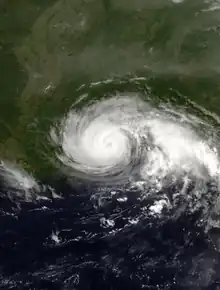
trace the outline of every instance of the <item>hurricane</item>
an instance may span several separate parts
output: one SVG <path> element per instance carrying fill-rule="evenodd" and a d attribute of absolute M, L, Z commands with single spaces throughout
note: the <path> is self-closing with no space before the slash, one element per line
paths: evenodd
<path fill-rule="evenodd" d="M 1 5 L 0 79 L 0 289 L 77 290 L 220 290 L 220 100 L 219 71 L 220 31 L 220 0 L 128 0 L 81 0 L 25 1 L 20 5 L 15 5 L 15 1 L 4 1 Z"/>
<path fill-rule="evenodd" d="M 29 245 L 30 258 L 25 259 L 23 273 L 19 268 L 19 261 L 13 272 L 8 272 L 11 263 L 8 259 L 7 253 L 3 255 L 4 270 L 2 276 L 2 284 L 18 285 L 22 280 L 27 287 L 40 284 L 42 288 L 49 281 L 48 287 L 57 283 L 68 286 L 60 289 L 81 289 L 85 282 L 85 271 L 95 273 L 100 276 L 93 283 L 99 287 L 106 284 L 114 285 L 115 289 L 121 289 L 121 283 L 129 283 L 141 290 L 145 284 L 150 289 L 172 289 L 173 284 L 190 289 L 196 285 L 200 290 L 203 285 L 208 286 L 214 281 L 219 263 L 215 260 L 210 261 L 210 252 L 214 255 L 219 249 L 218 238 L 215 232 L 219 230 L 219 204 L 220 169 L 218 117 L 195 103 L 176 94 L 174 100 L 157 97 L 148 90 L 126 91 L 114 82 L 102 82 L 78 89 L 78 96 L 65 105 L 65 109 L 57 116 L 47 119 L 47 127 L 38 122 L 36 139 L 27 139 L 40 144 L 36 149 L 38 158 L 43 156 L 45 164 L 51 164 L 55 172 L 44 178 L 9 162 L 1 162 L 0 177 L 3 182 L 0 211 L 2 220 L 9 229 L 8 234 L 1 239 L 5 249 L 9 249 L 9 237 L 17 240 L 12 252 L 20 261 L 26 250 L 25 241 L 32 241 Z M 40 262 L 32 264 L 33 259 L 37 259 L 38 252 L 35 247 L 43 253 Z M 35 279 L 30 275 L 22 276 L 29 268 L 31 264 Z M 130 79 L 130 83 L 138 82 L 140 89 L 141 83 L 136 79 Z M 164 266 L 163 260 L 168 261 L 168 267 Z M 33 241 L 37 231 L 38 236 L 37 241 Z M 210 276 L 204 276 L 210 268 Z M 99 91 L 99 96 L 93 93 Z M 192 259 L 198 262 L 194 265 Z M 115 85 L 118 89 L 111 89 Z"/>
<path fill-rule="evenodd" d="M 219 166 L 219 155 L 217 147 L 217 139 L 211 135 L 210 125 L 198 118 L 180 109 L 174 109 L 168 105 L 163 104 L 156 106 L 143 100 L 140 96 L 128 94 L 129 95 L 117 95 L 110 98 L 92 102 L 87 106 L 77 110 L 72 109 L 58 122 L 51 129 L 50 134 L 51 142 L 56 145 L 56 157 L 67 168 L 69 173 L 84 179 L 109 182 L 123 182 L 134 179 L 143 181 L 150 186 L 154 184 L 162 187 L 166 181 L 185 177 L 207 180 L 211 178 L 218 178 Z"/>

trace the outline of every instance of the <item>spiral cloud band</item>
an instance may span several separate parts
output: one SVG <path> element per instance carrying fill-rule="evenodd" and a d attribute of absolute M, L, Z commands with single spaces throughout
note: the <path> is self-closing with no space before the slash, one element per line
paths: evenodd
<path fill-rule="evenodd" d="M 51 130 L 50 137 L 53 143 L 61 149 L 56 151 L 56 155 L 63 164 L 78 177 L 100 181 L 105 180 L 113 181 L 120 180 L 128 180 L 133 176 L 139 176 L 140 179 L 149 183 L 162 182 L 166 179 L 181 176 L 189 176 L 199 178 L 205 178 L 217 176 L 219 169 L 219 159 L 214 139 L 210 142 L 209 130 L 208 125 L 196 117 L 182 112 L 178 112 L 167 106 L 162 106 L 154 107 L 137 96 L 130 97 L 122 96 L 117 96 L 111 98 L 95 102 L 86 107 L 81 110 L 72 110 L 57 124 Z M 203 132 L 201 137 L 198 132 Z"/>

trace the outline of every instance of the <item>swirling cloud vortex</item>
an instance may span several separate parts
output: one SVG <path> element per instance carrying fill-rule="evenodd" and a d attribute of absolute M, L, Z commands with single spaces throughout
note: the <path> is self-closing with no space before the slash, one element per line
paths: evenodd
<path fill-rule="evenodd" d="M 131 97 L 121 96 L 117 96 L 112 98 L 97 101 L 80 110 L 73 109 L 69 111 L 67 115 L 51 129 L 50 136 L 53 143 L 61 149 L 56 151 L 57 157 L 69 171 L 79 177 L 100 181 L 105 180 L 127 180 L 133 176 L 139 176 L 139 178 L 152 183 L 159 180 L 163 180 L 169 176 L 192 176 L 203 178 L 217 175 L 219 170 L 219 161 L 218 154 L 214 141 L 208 142 L 210 140 L 209 131 L 209 126 L 196 117 L 173 109 L 169 107 L 163 106 L 154 107 L 136 96 Z"/>

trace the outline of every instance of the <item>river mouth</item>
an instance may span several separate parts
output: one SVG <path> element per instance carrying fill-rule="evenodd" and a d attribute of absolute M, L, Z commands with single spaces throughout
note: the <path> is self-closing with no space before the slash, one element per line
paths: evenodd
<path fill-rule="evenodd" d="M 74 289 L 80 290 L 95 289 L 167 289 L 218 289 L 220 281 L 219 232 L 219 193 L 220 149 L 219 52 L 220 2 L 216 0 L 175 1 L 170 0 L 142 1 L 107 0 L 75 1 L 70 0 L 54 1 L 24 1 L 18 5 L 3 0 L 0 9 L 0 151 L 0 289 Z"/>

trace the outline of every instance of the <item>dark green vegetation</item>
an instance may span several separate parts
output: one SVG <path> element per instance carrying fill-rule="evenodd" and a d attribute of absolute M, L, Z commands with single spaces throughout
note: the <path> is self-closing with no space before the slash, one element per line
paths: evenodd
<path fill-rule="evenodd" d="M 0 4 L 0 143 L 1 158 L 21 162 L 38 174 L 44 174 L 53 170 L 53 165 L 50 161 L 51 149 L 47 137 L 53 122 L 64 114 L 84 95 L 83 101 L 77 105 L 83 105 L 85 101 L 104 97 L 119 92 L 123 93 L 130 92 L 140 93 L 147 98 L 172 102 L 189 108 L 197 104 L 203 108 L 195 109 L 199 114 L 218 125 L 218 116 L 220 112 L 220 10 L 215 9 L 215 1 L 187 0 L 175 5 L 171 0 L 146 1 L 142 0 L 62 0 L 58 1 L 50 0 L 3 0 Z"/>

